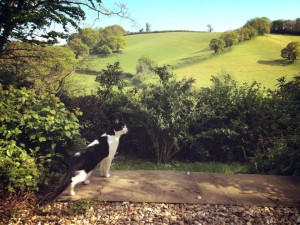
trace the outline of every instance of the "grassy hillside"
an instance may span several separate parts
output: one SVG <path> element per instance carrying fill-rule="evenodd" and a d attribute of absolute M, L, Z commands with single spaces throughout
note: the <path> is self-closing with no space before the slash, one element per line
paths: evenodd
<path fill-rule="evenodd" d="M 103 58 L 96 56 L 89 56 L 83 63 L 82 67 L 87 67 L 93 70 L 100 70 L 106 67 L 108 63 L 113 63 L 119 61 L 123 70 L 130 73 L 135 74 L 135 70 L 138 59 L 142 56 L 148 56 L 160 66 L 165 64 L 169 64 L 176 67 L 174 73 L 179 77 L 192 77 L 196 79 L 196 86 L 206 86 L 210 85 L 210 77 L 224 72 L 230 73 L 234 78 L 240 82 L 251 82 L 255 80 L 268 87 L 273 87 L 278 77 L 285 76 L 291 77 L 300 72 L 300 59 L 293 64 L 286 64 L 280 55 L 280 51 L 291 41 L 300 41 L 300 36 L 276 35 L 269 35 L 258 37 L 253 40 L 234 46 L 230 52 L 215 56 L 208 46 L 211 39 L 219 37 L 220 33 L 180 32 L 172 32 L 168 33 L 157 33 L 125 36 L 126 46 L 122 54 Z M 71 79 L 73 84 L 71 89 L 81 93 L 89 93 L 95 86 L 95 77 L 90 75 L 74 74 Z M 152 78 L 146 77 L 140 77 L 140 79 L 146 82 Z"/>
<path fill-rule="evenodd" d="M 242 43 L 233 47 L 232 51 L 209 59 L 203 62 L 176 70 L 176 74 L 181 77 L 193 77 L 197 79 L 197 86 L 206 86 L 210 84 L 209 80 L 211 76 L 224 72 L 228 72 L 237 80 L 241 83 L 246 82 L 250 83 L 255 80 L 263 84 L 264 86 L 272 88 L 276 83 L 276 79 L 282 76 L 287 76 L 288 80 L 294 75 L 300 73 L 300 60 L 298 60 L 293 64 L 289 64 L 280 56 L 281 50 L 291 41 L 300 41 L 300 36 L 276 35 L 270 35 L 257 37 L 253 40 Z"/>

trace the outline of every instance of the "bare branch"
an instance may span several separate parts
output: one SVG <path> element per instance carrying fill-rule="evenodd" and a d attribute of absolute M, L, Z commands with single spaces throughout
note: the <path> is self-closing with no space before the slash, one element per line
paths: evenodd
<path fill-rule="evenodd" d="M 76 4 L 79 6 L 85 6 L 94 11 L 98 13 L 98 15 L 93 24 L 94 26 L 95 21 L 99 20 L 101 14 L 105 16 L 118 16 L 122 18 L 130 20 L 131 22 L 135 24 L 135 23 L 134 19 L 132 19 L 127 7 L 127 5 L 123 3 L 116 3 L 114 4 L 114 8 L 113 10 L 111 10 L 103 6 L 101 6 L 98 8 L 95 7 L 87 3 L 79 1 L 62 1 L 62 3 L 67 4 Z M 116 8 L 118 9 L 114 10 Z"/>

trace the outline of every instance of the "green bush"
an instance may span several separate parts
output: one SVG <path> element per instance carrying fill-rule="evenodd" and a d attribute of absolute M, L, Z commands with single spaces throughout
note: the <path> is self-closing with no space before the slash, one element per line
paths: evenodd
<path fill-rule="evenodd" d="M 74 113 L 69 112 L 56 96 L 49 94 L 45 94 L 37 95 L 33 90 L 29 90 L 24 88 L 20 89 L 16 89 L 10 86 L 5 91 L 0 84 L 0 131 L 1 151 L 1 171 L 19 171 L 22 167 L 22 176 L 29 178 L 30 176 L 39 178 L 31 184 L 24 183 L 25 187 L 20 187 L 18 183 L 11 182 L 16 173 L 10 173 L 6 174 L 6 179 L 2 179 L 2 184 L 11 191 L 25 188 L 26 186 L 35 188 L 38 183 L 46 182 L 49 173 L 63 170 L 66 163 L 63 157 L 69 157 L 73 152 L 68 147 L 72 141 L 79 133 L 79 127 L 78 120 Z M 22 160 L 29 163 L 23 163 L 21 168 L 18 162 Z M 38 168 L 38 173 L 34 171 Z"/>
<path fill-rule="evenodd" d="M 295 76 L 292 81 L 286 82 L 284 78 L 279 79 L 278 88 L 273 91 L 269 91 L 268 100 L 264 106 L 264 112 L 259 119 L 257 117 L 257 122 L 260 126 L 259 140 L 257 144 L 257 150 L 254 157 L 252 159 L 252 164 L 254 172 L 259 172 L 272 174 L 289 175 L 300 175 L 300 110 L 300 76 Z"/>
<path fill-rule="evenodd" d="M 196 117 L 196 121 L 191 127 L 190 131 L 194 136 L 194 141 L 191 145 L 191 151 L 200 156 L 195 159 L 219 161 L 247 161 L 249 156 L 253 156 L 258 137 L 256 133 L 257 128 L 255 121 L 259 113 L 264 101 L 263 94 L 263 89 L 255 82 L 250 85 L 246 84 L 238 86 L 236 81 L 233 80 L 230 75 L 226 74 L 225 75 L 215 76 L 212 77 L 212 87 L 204 88 L 198 92 L 198 108 Z"/>
<path fill-rule="evenodd" d="M 15 190 L 19 190 L 23 191 L 27 189 L 37 189 L 38 180 L 40 175 L 40 171 L 36 163 L 34 156 L 30 156 L 22 147 L 17 146 L 16 141 L 12 140 L 8 141 L 4 140 L 1 140 L 0 147 L 0 178 L 3 183 L 4 180 L 7 190 L 13 193 Z"/>

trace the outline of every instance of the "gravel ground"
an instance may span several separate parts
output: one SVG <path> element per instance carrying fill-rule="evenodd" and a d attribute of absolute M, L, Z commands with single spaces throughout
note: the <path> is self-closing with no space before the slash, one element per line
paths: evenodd
<path fill-rule="evenodd" d="M 168 204 L 146 203 L 115 202 L 113 203 L 90 201 L 86 201 L 66 202 L 56 202 L 41 208 L 30 207 L 21 209 L 9 216 L 5 224 L 33 224 L 37 225 L 58 224 L 113 224 L 131 224 L 135 225 L 146 224 L 177 224 L 181 225 L 186 224 L 244 224 L 248 225 L 253 224 L 300 224 L 300 207 L 259 207 L 253 206 L 249 207 L 218 205 L 211 205 L 207 204 L 203 205 L 195 204 Z"/>

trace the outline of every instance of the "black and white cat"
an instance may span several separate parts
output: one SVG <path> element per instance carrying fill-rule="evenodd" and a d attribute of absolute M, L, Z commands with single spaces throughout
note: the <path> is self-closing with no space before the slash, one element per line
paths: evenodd
<path fill-rule="evenodd" d="M 128 132 L 128 128 L 126 126 L 123 121 L 116 119 L 113 124 L 112 128 L 108 132 L 103 134 L 99 139 L 92 142 L 85 148 L 75 154 L 74 155 L 71 161 L 71 164 L 66 175 L 64 176 L 63 180 L 60 184 L 56 189 L 53 194 L 48 197 L 47 196 L 39 203 L 42 205 L 52 201 L 55 199 L 69 186 L 68 194 L 74 196 L 75 194 L 74 188 L 77 184 L 83 182 L 88 185 L 91 182 L 88 179 L 98 164 L 100 163 L 100 176 L 107 177 L 111 177 L 109 172 L 111 164 L 117 150 L 119 143 L 120 137 Z"/>

